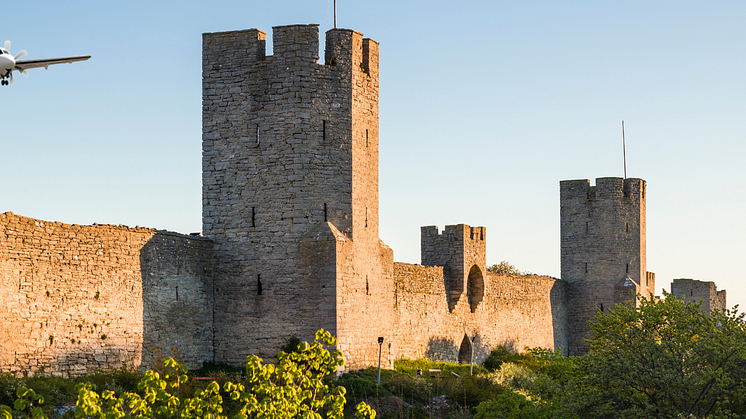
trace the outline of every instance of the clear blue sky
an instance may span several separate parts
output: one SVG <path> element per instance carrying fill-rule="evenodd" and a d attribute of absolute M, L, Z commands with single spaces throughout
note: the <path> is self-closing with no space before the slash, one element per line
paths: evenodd
<path fill-rule="evenodd" d="M 679 277 L 712 280 L 728 291 L 729 305 L 746 303 L 746 172 L 742 161 L 746 153 L 746 2 L 740 1 L 382 1 L 338 0 L 338 26 L 356 30 L 381 43 L 380 164 L 381 238 L 394 248 L 396 261 L 419 262 L 419 226 L 464 223 L 488 227 L 488 264 L 506 260 L 523 270 L 559 277 L 559 180 L 623 175 L 620 120 L 626 121 L 628 176 L 647 179 L 648 270 L 656 272 L 659 289 Z M 83 54 L 94 56 L 88 62 L 31 70 L 28 79 L 17 75 L 15 86 L 0 88 L 3 126 L 0 131 L 0 210 L 51 221 L 138 225 L 187 233 L 201 230 L 201 33 L 260 27 L 271 35 L 271 26 L 317 22 L 323 34 L 332 24 L 332 0 L 276 1 L 96 1 L 20 1 L 4 4 L 0 38 L 12 40 L 11 52 L 28 49 L 28 59 Z"/>

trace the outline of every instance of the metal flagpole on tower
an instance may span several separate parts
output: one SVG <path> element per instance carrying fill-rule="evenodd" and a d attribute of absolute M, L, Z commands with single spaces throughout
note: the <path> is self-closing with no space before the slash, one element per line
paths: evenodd
<path fill-rule="evenodd" d="M 624 126 L 624 122 L 622 119 L 622 123 L 623 143 L 623 149 L 624 169 L 624 179 L 628 178 L 627 177 L 626 155 L 626 143 Z"/>
<path fill-rule="evenodd" d="M 337 9 L 336 4 L 337 4 L 336 0 L 334 0 L 334 29 L 338 28 L 337 27 Z"/>

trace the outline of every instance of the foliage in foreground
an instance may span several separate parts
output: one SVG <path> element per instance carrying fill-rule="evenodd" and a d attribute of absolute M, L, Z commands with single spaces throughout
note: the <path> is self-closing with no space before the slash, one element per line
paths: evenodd
<path fill-rule="evenodd" d="M 223 395 L 240 404 L 238 411 L 233 417 L 242 419 L 251 418 L 342 418 L 346 400 L 344 387 L 331 386 L 323 380 L 345 362 L 339 350 L 331 352 L 325 347 L 337 345 L 336 339 L 327 332 L 320 329 L 316 334 L 316 339 L 313 343 L 301 342 L 296 351 L 289 353 L 281 352 L 278 356 L 278 365 L 263 364 L 262 360 L 254 355 L 247 357 L 247 378 L 245 383 L 226 382 L 222 387 L 214 380 L 206 388 L 197 390 L 190 398 L 180 398 L 180 389 L 188 382 L 187 367 L 169 358 L 164 361 L 166 371 L 162 379 L 158 372 L 148 371 L 138 385 L 140 393 L 128 392 L 118 395 L 109 389 L 97 393 L 95 384 L 84 383 L 77 385 L 78 397 L 76 404 L 75 417 L 79 419 L 166 418 L 188 418 L 223 419 L 229 417 L 225 414 Z M 13 415 L 43 419 L 48 418 L 37 404 L 44 401 L 31 390 L 24 388 L 18 390 L 18 399 L 12 408 L 5 406 L 0 407 L 0 414 L 5 419 L 12 419 Z M 365 403 L 359 403 L 356 408 L 355 418 L 375 418 L 376 412 Z"/>
<path fill-rule="evenodd" d="M 638 308 L 631 304 L 618 305 L 615 310 L 597 315 L 597 322 L 592 324 L 594 333 L 589 354 L 579 358 L 580 372 L 567 388 L 566 411 L 583 412 L 583 418 L 719 418 L 742 417 L 746 411 L 746 329 L 743 315 L 731 310 L 711 311 L 709 315 L 702 312 L 699 304 L 686 303 L 666 293 L 666 298 L 660 301 L 642 298 Z"/>

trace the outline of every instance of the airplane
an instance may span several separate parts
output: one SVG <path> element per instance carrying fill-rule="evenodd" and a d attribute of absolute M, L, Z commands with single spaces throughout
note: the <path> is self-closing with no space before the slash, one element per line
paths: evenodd
<path fill-rule="evenodd" d="M 92 56 L 76 56 L 47 59 L 29 60 L 23 60 L 19 61 L 18 59 L 29 54 L 24 49 L 14 56 L 9 53 L 11 43 L 9 40 L 4 42 L 4 48 L 0 48 L 0 85 L 13 85 L 13 70 L 18 71 L 28 78 L 28 69 L 43 67 L 47 70 L 50 65 L 75 62 L 88 60 Z"/>

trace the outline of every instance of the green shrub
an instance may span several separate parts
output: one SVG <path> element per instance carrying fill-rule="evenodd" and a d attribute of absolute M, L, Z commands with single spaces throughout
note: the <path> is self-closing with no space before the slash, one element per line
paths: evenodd
<path fill-rule="evenodd" d="M 490 354 L 482 365 L 484 368 L 491 372 L 496 371 L 505 362 L 517 363 L 521 361 L 525 356 L 516 353 L 502 346 L 498 346 L 492 350 Z"/>
<path fill-rule="evenodd" d="M 539 377 L 537 373 L 524 366 L 510 362 L 504 362 L 498 370 L 490 375 L 490 379 L 496 384 L 512 388 L 512 389 L 519 390 L 523 389 L 527 390 L 531 389 Z"/>
<path fill-rule="evenodd" d="M 165 358 L 163 375 L 151 370 L 146 372 L 137 385 L 137 392 L 124 392 L 120 394 L 114 390 L 103 390 L 89 380 L 77 383 L 75 390 L 77 394 L 75 418 L 98 419 L 121 418 L 126 416 L 164 419 L 169 417 L 227 419 L 223 397 L 241 405 L 231 416 L 248 417 L 322 417 L 341 419 L 345 403 L 345 388 L 328 385 L 324 379 L 345 362 L 338 350 L 330 351 L 325 348 L 337 345 L 337 340 L 326 331 L 320 329 L 316 334 L 316 340 L 310 343 L 302 342 L 293 353 L 279 353 L 277 364 L 263 364 L 262 360 L 254 355 L 247 357 L 245 384 L 226 381 L 221 385 L 215 380 L 201 387 L 188 381 L 188 367 L 170 358 Z M 13 380 L 8 376 L 2 376 L 4 382 L 17 387 L 16 393 L 17 399 L 10 405 L 0 405 L 0 412 L 3 419 L 18 417 L 37 419 L 48 419 L 49 413 L 42 410 L 43 396 Z M 354 417 L 375 418 L 375 412 L 366 403 L 358 403 Z M 105 387 L 111 387 L 121 382 L 108 373 L 92 377 Z M 53 378 L 36 384 L 60 388 Z M 185 397 L 185 388 L 191 385 L 196 388 L 192 397 Z M 133 376 L 127 372 L 122 372 L 125 384 Z"/>
<path fill-rule="evenodd" d="M 542 419 L 551 417 L 551 411 L 542 409 L 523 395 L 511 391 L 507 391 L 492 399 L 481 403 L 476 409 L 475 419 L 490 419 L 494 418 L 513 419 Z"/>
<path fill-rule="evenodd" d="M 504 392 L 504 388 L 494 383 L 486 375 L 478 375 L 472 376 L 466 375 L 458 378 L 454 377 L 446 380 L 442 380 L 440 387 L 443 394 L 445 394 L 451 405 L 457 405 L 467 407 L 471 409 L 483 402 L 491 399 Z"/>

